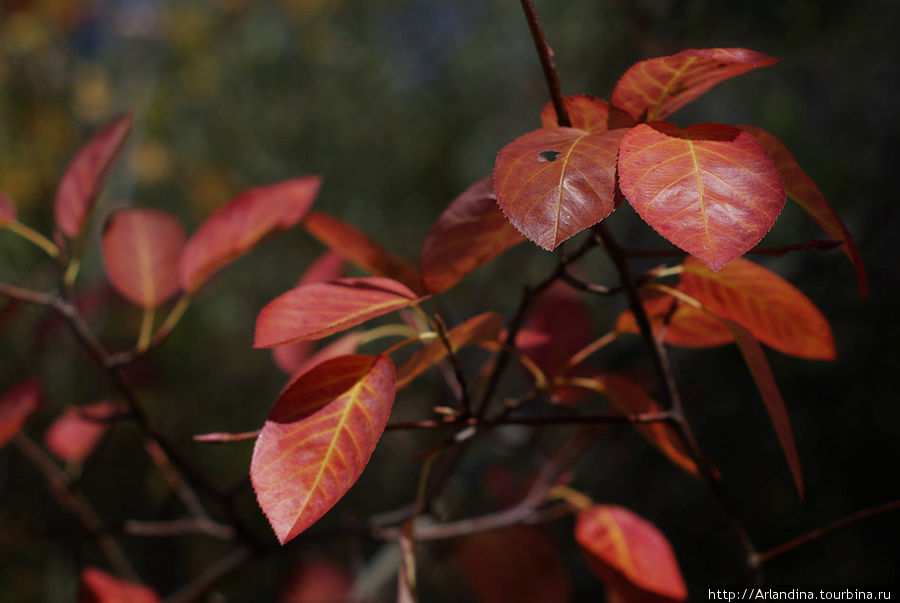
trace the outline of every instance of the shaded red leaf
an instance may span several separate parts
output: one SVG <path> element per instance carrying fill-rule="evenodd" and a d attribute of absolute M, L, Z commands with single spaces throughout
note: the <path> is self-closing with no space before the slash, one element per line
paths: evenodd
<path fill-rule="evenodd" d="M 155 591 L 143 585 L 122 580 L 95 567 L 87 567 L 82 569 L 78 597 L 78 603 L 156 603 L 161 600 Z"/>
<path fill-rule="evenodd" d="M 218 210 L 203 222 L 186 244 L 179 268 L 181 287 L 188 292 L 194 292 L 216 271 L 245 254 L 266 236 L 283 231 L 297 224 L 306 214 L 317 195 L 321 182 L 320 176 L 308 176 L 247 190 Z"/>
<path fill-rule="evenodd" d="M 300 286 L 281 295 L 264 307 L 257 318 L 254 347 L 261 348 L 277 346 L 308 339 L 318 339 L 410 305 L 418 300 L 417 295 L 401 284 L 390 279 L 375 277 L 342 279 L 331 282 Z"/>
<path fill-rule="evenodd" d="M 43 389 L 39 381 L 32 379 L 21 382 L 5 392 L 0 401 L 0 447 L 5 444 L 21 430 L 28 416 L 39 407 L 43 394 Z"/>
<path fill-rule="evenodd" d="M 635 120 L 623 110 L 611 106 L 607 101 L 584 94 L 565 96 L 564 101 L 571 127 L 581 129 L 591 133 L 633 126 Z M 544 128 L 554 128 L 559 126 L 555 109 L 553 103 L 549 102 L 543 108 L 541 114 L 541 121 Z"/>
<path fill-rule="evenodd" d="M 526 355 L 549 377 L 556 375 L 564 368 L 571 357 L 591 342 L 593 330 L 591 315 L 584 301 L 583 296 L 563 282 L 556 282 L 543 294 L 535 305 L 532 313 L 525 323 L 523 331 L 526 337 L 517 337 L 516 346 Z M 546 338 L 534 337 L 535 332 L 545 334 Z"/>
<path fill-rule="evenodd" d="M 295 377 L 310 370 L 319 364 L 331 359 L 341 356 L 354 354 L 361 343 L 362 331 L 352 331 L 341 336 L 318 350 L 297 366 L 296 370 L 291 374 Z M 274 351 L 282 348 L 276 348 Z"/>
<path fill-rule="evenodd" d="M 426 290 L 435 294 L 451 288 L 469 273 L 488 262 L 506 250 L 523 241 L 522 237 L 498 208 L 490 176 L 472 185 L 452 202 L 442 214 L 427 236 L 421 254 L 421 271 Z"/>
<path fill-rule="evenodd" d="M 288 578 L 282 588 L 278 599 L 279 603 L 337 603 L 351 600 L 351 596 L 353 584 L 347 570 L 342 566 L 332 562 L 323 560 L 309 560 L 298 565 Z"/>
<path fill-rule="evenodd" d="M 0 226 L 16 220 L 17 216 L 16 208 L 10 199 L 0 190 Z"/>
<path fill-rule="evenodd" d="M 842 241 L 841 249 L 853 263 L 856 275 L 859 295 L 861 299 L 867 297 L 869 291 L 867 278 L 861 254 L 850 232 L 827 202 L 824 196 L 814 182 L 802 169 L 784 144 L 773 135 L 757 127 L 741 125 L 740 128 L 754 136 L 773 160 L 782 178 L 787 195 L 801 205 L 832 239 Z"/>
<path fill-rule="evenodd" d="M 665 537 L 654 525 L 625 508 L 608 505 L 594 505 L 580 512 L 575 526 L 575 538 L 586 554 L 590 567 L 622 600 L 630 603 L 656 601 L 683 601 L 687 599 L 687 590 L 673 550 Z"/>
<path fill-rule="evenodd" d="M 103 261 L 111 283 L 119 293 L 137 305 L 147 308 L 154 308 L 167 300 L 179 290 L 178 266 L 185 240 L 184 229 L 176 218 L 164 211 L 145 209 L 126 209 L 114 213 L 105 225 L 102 239 Z"/>
<path fill-rule="evenodd" d="M 694 100 L 722 81 L 761 67 L 774 65 L 778 59 L 750 50 L 739 48 L 714 48 L 710 49 L 689 49 L 674 55 L 650 59 L 636 63 L 625 72 L 616 85 L 611 96 L 612 104 L 626 111 L 636 119 L 645 113 L 648 121 L 663 119 L 684 105 Z"/>
<path fill-rule="evenodd" d="M 563 241 L 607 217 L 614 209 L 616 153 L 626 129 L 597 132 L 592 134 L 576 128 L 544 128 L 529 133 L 515 140 L 500 151 L 495 164 L 493 178 L 499 206 L 513 225 L 526 237 L 547 250 L 552 250 Z"/>
<path fill-rule="evenodd" d="M 121 405 L 112 401 L 103 401 L 80 407 L 69 407 L 53 422 L 45 433 L 44 442 L 46 447 L 61 460 L 73 463 L 79 463 L 85 460 L 94 450 L 109 429 L 110 423 L 106 420 L 123 411 Z"/>
<path fill-rule="evenodd" d="M 718 319 L 704 311 L 679 303 L 670 297 L 657 295 L 644 297 L 643 304 L 655 334 L 672 311 L 672 305 L 677 306 L 669 319 L 665 334 L 664 341 L 672 345 L 697 348 L 714 347 L 733 342 L 733 338 L 730 332 Z M 630 310 L 624 310 L 617 319 L 615 327 L 617 332 L 640 333 L 639 328 Z"/>
<path fill-rule="evenodd" d="M 82 147 L 69 164 L 56 193 L 54 210 L 56 223 L 63 233 L 72 238 L 77 237 L 82 230 L 87 216 L 93 207 L 102 187 L 106 175 L 123 146 L 132 126 L 132 115 L 128 114 L 110 123 L 97 133 Z"/>
<path fill-rule="evenodd" d="M 367 463 L 386 425 L 395 396 L 395 371 L 391 360 L 384 356 L 344 356 L 324 362 L 292 381 L 281 394 L 272 409 L 254 447 L 250 475 L 259 505 L 267 517 L 280 543 L 284 543 L 296 536 L 326 513 L 356 481 Z"/>
<path fill-rule="evenodd" d="M 395 255 L 354 227 L 332 216 L 317 212 L 311 212 L 304 221 L 304 226 L 310 233 L 337 254 L 371 275 L 390 278 L 402 283 L 412 290 L 419 292 L 423 290 L 418 270 L 413 264 Z"/>
<path fill-rule="evenodd" d="M 619 158 L 619 174 L 621 189 L 638 214 L 660 234 L 716 271 L 757 244 L 773 225 L 784 204 L 785 196 L 780 176 L 774 164 L 757 141 L 750 135 L 730 126 L 703 124 L 686 128 L 676 138 L 644 123 L 628 131 L 621 144 Z M 670 126 L 659 125 L 664 129 L 674 134 Z"/>

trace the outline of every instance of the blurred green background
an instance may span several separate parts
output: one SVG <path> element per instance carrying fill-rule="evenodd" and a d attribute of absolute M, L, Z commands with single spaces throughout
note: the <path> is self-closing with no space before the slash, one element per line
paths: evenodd
<path fill-rule="evenodd" d="M 168 209 L 193 230 L 207 214 L 245 188 L 310 173 L 325 175 L 317 207 L 358 226 L 395 252 L 416 261 L 425 234 L 451 199 L 490 171 L 497 150 L 538 125 L 547 92 L 518 2 L 487 0 L 351 2 L 344 0 L 111 0 L 107 1 L 3 0 L 0 4 L 0 188 L 14 200 L 25 223 L 49 233 L 56 181 L 77 148 L 103 123 L 122 111 L 135 111 L 135 127 L 94 216 L 126 203 Z M 758 124 L 784 141 L 853 232 L 866 262 L 872 293 L 866 301 L 857 300 L 851 266 L 839 252 L 756 259 L 792 281 L 813 299 L 832 323 L 840 359 L 833 365 L 768 353 L 791 414 L 808 485 L 806 501 L 798 500 L 760 400 L 735 348 L 673 352 L 673 362 L 702 445 L 723 474 L 725 491 L 760 550 L 866 506 L 900 497 L 900 428 L 897 234 L 900 222 L 897 186 L 900 85 L 900 2 L 574 0 L 536 4 L 557 59 L 564 92 L 607 97 L 621 72 L 640 59 L 694 48 L 738 45 L 779 57 L 780 64 L 725 83 L 672 117 L 680 125 L 706 121 Z M 299 228 L 261 246 L 209 283 L 173 337 L 132 375 L 149 410 L 197 464 L 223 485 L 245 479 L 252 443 L 205 447 L 189 440 L 194 432 L 250 430 L 260 425 L 285 379 L 265 351 L 250 350 L 256 312 L 290 286 L 322 247 Z M 579 465 L 575 484 L 599 501 L 626 505 L 657 524 L 670 537 L 692 591 L 742 579 L 736 546 L 704 489 L 627 431 L 609 430 Z M 34 471 L 8 445 L 0 453 L 0 601 L 69 601 L 82 564 L 103 564 L 88 540 L 58 508 Z M 26 376 L 39 376 L 49 389 L 48 404 L 28 425 L 35 439 L 64 405 L 89 403 L 112 393 L 102 377 L 58 323 L 36 308 L 5 308 L 0 325 L 0 391 Z M 774 584 L 884 584 L 895 582 L 900 558 L 900 517 L 885 515 L 772 561 L 765 575 Z M 108 520 L 178 516 L 180 507 L 150 467 L 133 426 L 119 426 L 84 468 L 80 483 Z M 412 498 L 420 463 L 412 456 L 437 435 L 387 434 L 358 486 L 322 522 L 326 527 L 405 504 Z M 523 285 L 544 275 L 554 258 L 525 244 L 474 274 L 435 303 L 451 325 L 484 309 L 511 313 Z M 378 546 L 360 539 L 302 538 L 282 554 L 256 562 L 221 587 L 228 600 L 270 600 L 298 559 L 325 556 L 356 570 L 370 568 Z M 142 574 L 166 594 L 228 550 L 200 536 L 177 539 L 121 538 Z M 516 431 L 477 448 L 448 489 L 446 511 L 452 518 L 487 511 L 498 504 L 484 485 L 484 473 L 499 463 L 525 478 L 530 465 L 511 453 L 524 436 Z M 97 242 L 101 219 L 93 220 L 79 292 L 97 308 L 90 322 L 114 348 L 133 343 L 140 317 L 106 287 Z M 424 600 L 451 601 L 473 597 L 454 561 L 454 543 L 423 547 L 420 569 Z M 38 288 L 52 287 L 53 278 L 39 254 L 11 234 L 0 232 L 0 281 Z M 598 601 L 603 593 L 571 544 L 571 520 L 560 520 L 547 528 L 566 560 L 575 600 Z M 780 245 L 823 236 L 813 221 L 790 203 L 764 243 Z M 436 377 L 399 397 L 394 417 L 422 417 L 431 404 L 453 399 Z M 609 222 L 628 247 L 661 247 L 662 241 L 624 205 Z M 602 363 L 653 380 L 636 336 L 603 353 Z M 589 299 L 598 335 L 609 330 L 624 301 Z M 586 276 L 614 285 L 613 270 L 600 253 L 579 265 Z M 239 504 L 264 537 L 271 537 L 246 488 Z M 549 431 L 540 447 L 566 435 Z M 507 379 L 509 392 L 522 392 L 521 385 Z"/>

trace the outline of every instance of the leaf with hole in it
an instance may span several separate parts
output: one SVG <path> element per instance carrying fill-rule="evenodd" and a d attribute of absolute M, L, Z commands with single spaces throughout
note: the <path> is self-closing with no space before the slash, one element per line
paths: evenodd
<path fill-rule="evenodd" d="M 446 332 L 447 339 L 454 353 L 461 347 L 478 343 L 497 339 L 503 327 L 504 320 L 502 316 L 494 312 L 486 312 L 473 317 Z M 398 387 L 403 387 L 432 366 L 447 357 L 448 351 L 442 340 L 436 339 L 417 352 L 398 368 Z"/>
<path fill-rule="evenodd" d="M 45 446 L 56 456 L 65 462 L 79 463 L 85 460 L 95 449 L 109 429 L 112 419 L 124 411 L 121 404 L 111 401 L 103 401 L 80 407 L 69 407 L 55 419 L 46 432 L 44 438 Z"/>
<path fill-rule="evenodd" d="M 373 276 L 390 278 L 402 283 L 414 291 L 422 292 L 421 280 L 417 268 L 409 262 L 395 255 L 354 227 L 332 216 L 317 212 L 311 212 L 303 222 L 307 231 L 336 253 L 351 263 Z"/>
<path fill-rule="evenodd" d="M 17 214 L 15 206 L 9 198 L 0 190 L 0 227 L 8 223 L 13 222 L 17 219 Z"/>
<path fill-rule="evenodd" d="M 78 603 L 156 603 L 161 600 L 155 591 L 143 585 L 123 580 L 94 567 L 85 567 L 81 572 L 78 596 Z"/>
<path fill-rule="evenodd" d="M 281 544 L 295 537 L 325 514 L 354 484 L 364 469 L 386 425 L 395 396 L 395 369 L 387 356 L 343 356 L 323 363 L 295 379 L 283 390 L 270 413 L 254 447 L 250 473 L 257 500 Z"/>
<path fill-rule="evenodd" d="M 752 136 L 735 128 L 718 124 L 701 124 L 679 131 L 668 123 L 650 125 L 642 124 L 630 129 L 622 141 L 618 160 L 620 185 L 625 196 L 640 216 L 662 236 L 716 271 L 733 259 L 747 252 L 760 241 L 773 225 L 785 202 L 785 195 L 780 176 L 773 162 Z"/>
<path fill-rule="evenodd" d="M 593 133 L 573 128 L 543 128 L 520 137 L 501 150 L 495 163 L 493 178 L 498 204 L 509 220 L 524 236 L 544 249 L 553 250 L 563 241 L 606 218 L 615 209 L 616 171 L 616 154 L 626 128 Z"/>
<path fill-rule="evenodd" d="M 416 294 L 400 283 L 389 279 L 376 277 L 339 279 L 331 282 L 300 286 L 281 295 L 264 307 L 257 318 L 254 347 L 261 348 L 272 347 L 309 339 L 317 339 L 336 333 L 374 318 L 408 306 L 419 300 Z"/>
<path fill-rule="evenodd" d="M 822 193 L 813 181 L 802 169 L 784 144 L 773 135 L 759 128 L 753 126 L 741 125 L 740 128 L 754 136 L 772 159 L 781 175 L 787 195 L 801 205 L 829 236 L 836 240 L 842 241 L 841 249 L 853 263 L 856 275 L 859 295 L 861 299 L 868 296 L 868 283 L 861 254 L 849 231 L 828 203 Z"/>
<path fill-rule="evenodd" d="M 673 550 L 665 536 L 651 523 L 627 509 L 610 505 L 593 505 L 579 512 L 575 528 L 575 538 L 585 554 L 590 567 L 622 601 L 648 601 L 686 601 L 687 590 Z"/>
<path fill-rule="evenodd" d="M 69 164 L 56 192 L 54 211 L 56 223 L 61 231 L 70 238 L 75 238 L 81 233 L 86 219 L 97 199 L 105 177 L 124 144 L 132 125 L 132 116 L 128 114 L 110 123 L 92 137 L 87 144 L 83 146 Z"/>
<path fill-rule="evenodd" d="M 623 110 L 610 106 L 607 101 L 584 94 L 565 96 L 564 102 L 572 127 L 584 130 L 591 133 L 633 126 L 635 120 Z M 541 121 L 544 128 L 554 128 L 559 126 L 555 108 L 551 101 L 543 107 L 541 114 Z"/>
<path fill-rule="evenodd" d="M 167 300 L 179 290 L 178 265 L 182 252 L 185 238 L 184 229 L 175 217 L 164 211 L 145 209 L 126 209 L 114 213 L 105 225 L 102 240 L 103 262 L 111 283 L 119 293 L 135 304 L 145 308 L 154 308 Z"/>
<path fill-rule="evenodd" d="M 681 107 L 697 98 L 722 81 L 761 67 L 774 65 L 779 59 L 750 50 L 739 48 L 713 48 L 709 49 L 689 49 L 674 55 L 655 58 L 638 62 L 628 69 L 618 81 L 611 96 L 612 104 L 624 110 L 636 119 L 645 114 L 648 121 L 663 119 Z"/>
<path fill-rule="evenodd" d="M 523 241 L 522 237 L 498 208 L 490 176 L 475 183 L 454 200 L 441 215 L 426 237 L 421 254 L 421 271 L 426 290 L 434 294 L 448 290 L 462 280 L 467 274 L 484 265 L 508 249 Z"/>
<path fill-rule="evenodd" d="M 186 244 L 179 268 L 181 286 L 186 292 L 193 293 L 215 272 L 245 254 L 265 237 L 285 230 L 295 225 L 305 216 L 316 197 L 321 183 L 320 176 L 308 176 L 247 190 L 239 195 L 204 221 Z"/>
<path fill-rule="evenodd" d="M 661 327 L 666 324 L 664 342 L 673 345 L 697 348 L 714 347 L 733 342 L 733 338 L 729 330 L 722 325 L 721 321 L 707 313 L 687 305 L 681 304 L 668 296 L 654 295 L 647 295 L 642 297 L 642 303 L 650 321 L 654 333 L 658 333 Z M 626 309 L 617 319 L 615 329 L 617 333 L 640 333 L 639 328 L 631 311 Z"/>
<path fill-rule="evenodd" d="M 7 391 L 0 399 L 0 447 L 5 444 L 21 430 L 28 416 L 39 407 L 43 396 L 43 388 L 37 380 L 30 379 L 22 382 Z"/>

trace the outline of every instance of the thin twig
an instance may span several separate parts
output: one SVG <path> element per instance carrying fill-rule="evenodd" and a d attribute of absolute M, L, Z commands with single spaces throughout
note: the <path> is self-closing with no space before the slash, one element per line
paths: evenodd
<path fill-rule="evenodd" d="M 181 519 L 160 521 L 127 520 L 123 523 L 122 530 L 125 534 L 150 537 L 179 536 L 192 533 L 203 534 L 222 540 L 232 540 L 235 536 L 235 530 L 230 526 L 216 522 L 206 518 L 185 518 Z"/>
<path fill-rule="evenodd" d="M 833 250 L 843 244 L 843 242 L 829 239 L 816 239 L 796 244 L 772 247 L 754 247 L 745 253 L 749 254 L 775 256 L 783 256 L 794 251 L 809 251 L 820 252 Z M 624 250 L 623 254 L 629 258 L 659 258 L 682 257 L 689 255 L 685 250 L 673 248 L 671 249 L 649 250 Z"/>
<path fill-rule="evenodd" d="M 601 414 L 583 415 L 563 415 L 528 417 L 505 417 L 494 419 L 480 419 L 473 417 L 447 421 L 435 420 L 428 420 L 390 423 L 386 426 L 386 430 L 405 430 L 451 428 L 469 427 L 490 428 L 515 425 L 541 427 L 559 425 L 606 425 L 641 424 L 673 421 L 674 414 L 669 411 L 629 414 L 620 414 L 613 412 Z"/>
<path fill-rule="evenodd" d="M 199 600 L 221 582 L 254 558 L 252 550 L 248 547 L 240 547 L 196 576 L 196 578 L 173 594 L 165 599 L 165 603 L 189 603 Z"/>
<path fill-rule="evenodd" d="M 470 395 L 466 380 L 461 367 L 455 350 L 447 335 L 446 325 L 440 315 L 435 315 L 435 329 L 439 339 L 447 351 L 456 381 L 459 387 L 459 394 L 461 410 L 464 416 L 470 416 L 472 412 Z"/>

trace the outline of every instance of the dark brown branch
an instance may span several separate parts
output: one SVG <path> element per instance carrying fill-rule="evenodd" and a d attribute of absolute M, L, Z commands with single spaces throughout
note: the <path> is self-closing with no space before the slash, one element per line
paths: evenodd
<path fill-rule="evenodd" d="M 534 8 L 532 0 L 520 0 L 535 44 L 557 117 L 559 127 L 571 127 L 571 122 L 565 104 L 555 64 L 554 54 L 546 40 L 538 17 Z"/>
<path fill-rule="evenodd" d="M 122 532 L 129 535 L 153 537 L 178 536 L 189 534 L 204 534 L 214 538 L 225 540 L 233 540 L 236 531 L 230 526 L 218 523 L 206 518 L 186 518 L 181 519 L 162 521 L 127 520 L 122 525 Z"/>
<path fill-rule="evenodd" d="M 815 239 L 801 243 L 783 246 L 771 247 L 755 247 L 748 251 L 747 254 L 774 256 L 783 256 L 794 251 L 805 251 L 822 252 L 832 250 L 840 246 L 843 242 L 829 239 Z M 649 250 L 622 250 L 626 258 L 657 258 L 686 257 L 688 253 L 681 249 L 673 248 L 671 249 Z"/>
<path fill-rule="evenodd" d="M 252 550 L 246 547 L 240 547 L 199 574 L 193 581 L 183 587 L 175 593 L 165 599 L 165 603 L 188 603 L 199 600 L 222 581 L 237 571 L 254 558 Z"/>
<path fill-rule="evenodd" d="M 558 425 L 618 425 L 636 423 L 644 423 L 667 422 L 672 421 L 674 415 L 668 411 L 643 413 L 625 415 L 616 413 L 611 413 L 588 415 L 568 415 L 533 417 L 505 417 L 494 419 L 462 418 L 458 420 L 428 420 L 390 423 L 386 426 L 386 430 L 402 430 L 454 428 L 473 426 L 481 428 L 490 428 L 515 425 L 540 427 Z"/>
<path fill-rule="evenodd" d="M 460 404 L 463 415 L 468 417 L 472 415 L 471 400 L 469 391 L 465 377 L 461 368 L 457 354 L 448 338 L 446 330 L 446 325 L 441 317 L 438 314 L 435 318 L 435 325 L 437 334 L 442 344 L 446 349 L 459 389 Z"/>

